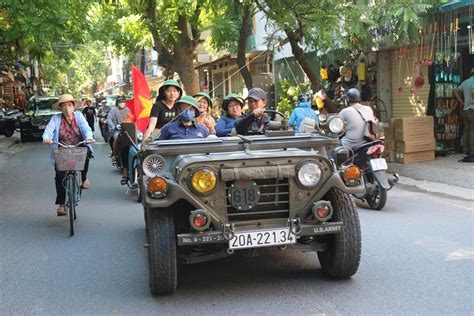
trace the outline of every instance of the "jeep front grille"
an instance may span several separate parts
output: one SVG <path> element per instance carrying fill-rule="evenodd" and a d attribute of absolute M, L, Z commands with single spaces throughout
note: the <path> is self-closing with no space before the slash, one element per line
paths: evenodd
<path fill-rule="evenodd" d="M 245 211 L 235 209 L 230 203 L 228 198 L 227 200 L 227 217 L 230 222 L 235 221 L 281 218 L 289 218 L 289 191 L 288 178 L 283 179 L 259 179 L 255 181 L 259 188 L 260 194 L 259 202 L 254 208 Z M 226 184 L 226 197 L 229 193 L 229 188 L 233 181 L 228 181 Z"/>

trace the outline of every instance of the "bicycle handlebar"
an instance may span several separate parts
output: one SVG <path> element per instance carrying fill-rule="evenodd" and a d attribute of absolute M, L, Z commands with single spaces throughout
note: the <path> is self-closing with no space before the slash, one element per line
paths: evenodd
<path fill-rule="evenodd" d="M 59 146 L 68 148 L 77 147 L 83 144 L 86 144 L 87 142 L 87 140 L 83 140 L 85 141 L 82 141 L 74 145 L 65 144 L 61 142 L 57 141 L 59 142 L 54 141 L 51 143 L 55 144 L 59 145 Z M 96 141 L 94 139 L 92 143 Z"/>

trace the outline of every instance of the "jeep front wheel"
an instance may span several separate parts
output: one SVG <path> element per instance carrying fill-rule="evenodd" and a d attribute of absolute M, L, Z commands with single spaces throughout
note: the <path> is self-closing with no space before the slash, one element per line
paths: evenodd
<path fill-rule="evenodd" d="M 357 272 L 359 265 L 361 254 L 361 236 L 360 225 L 358 215 L 355 209 L 350 196 L 344 192 L 333 187 L 324 197 L 331 202 L 334 210 L 332 221 L 343 221 L 343 230 L 338 234 L 332 235 L 328 235 L 328 246 L 326 251 L 317 252 L 323 272 L 328 275 L 335 278 L 349 278 Z"/>
<path fill-rule="evenodd" d="M 149 237 L 149 246 L 148 250 L 149 264 L 149 281 L 151 293 L 155 295 L 160 294 L 171 294 L 176 291 L 177 283 L 177 268 L 175 231 L 173 214 L 171 209 L 150 209 L 148 216 L 149 222 L 147 226 L 147 233 Z"/>

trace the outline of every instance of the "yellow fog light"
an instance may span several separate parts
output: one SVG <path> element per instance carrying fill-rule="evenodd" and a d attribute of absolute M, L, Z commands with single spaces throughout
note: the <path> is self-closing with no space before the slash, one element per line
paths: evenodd
<path fill-rule="evenodd" d="M 359 168 L 358 167 L 354 165 L 350 165 L 344 170 L 343 175 L 344 179 L 350 181 L 352 181 L 359 180 L 361 176 L 361 172 Z"/>
<path fill-rule="evenodd" d="M 199 193 L 208 193 L 212 191 L 215 187 L 216 183 L 216 175 L 214 171 L 208 168 L 200 168 L 202 169 L 198 169 L 193 173 L 191 181 L 192 182 L 192 186 L 195 191 Z"/>

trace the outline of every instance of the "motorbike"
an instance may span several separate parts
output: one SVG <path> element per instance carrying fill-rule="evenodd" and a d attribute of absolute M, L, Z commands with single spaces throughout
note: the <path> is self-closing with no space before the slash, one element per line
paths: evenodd
<path fill-rule="evenodd" d="M 134 123 L 123 123 L 119 126 L 117 126 L 120 132 L 118 138 L 118 145 L 121 150 L 128 149 L 128 172 L 127 176 L 122 178 L 121 183 L 122 185 L 126 185 L 130 190 L 137 191 L 137 202 L 141 202 L 141 194 L 140 189 L 137 182 L 139 177 L 138 170 L 138 152 L 141 146 L 141 141 L 143 137 L 143 133 L 135 128 Z M 116 162 L 117 166 L 122 166 L 121 158 L 119 154 L 116 158 Z"/>
<path fill-rule="evenodd" d="M 384 148 L 383 141 L 379 140 L 365 143 L 352 149 L 351 161 L 359 167 L 362 173 L 365 184 L 365 192 L 362 194 L 355 194 L 354 197 L 362 201 L 365 201 L 369 207 L 374 210 L 381 210 L 385 205 L 387 201 L 387 193 L 398 181 L 398 174 L 387 175 L 386 170 L 388 169 L 386 161 L 384 157 Z M 335 156 L 337 156 L 337 150 L 335 150 Z"/>
<path fill-rule="evenodd" d="M 6 136 L 6 137 L 10 137 L 14 134 L 16 127 L 17 129 L 17 124 L 18 118 L 21 114 L 22 113 L 17 110 L 12 110 L 8 111 L 0 111 L 0 134 L 2 134 Z"/>
<path fill-rule="evenodd" d="M 110 108 L 106 106 L 103 106 L 98 109 L 98 113 L 99 125 L 102 137 L 103 137 L 105 142 L 108 142 L 110 137 L 109 128 L 107 122 L 107 116 L 110 110 Z"/>

